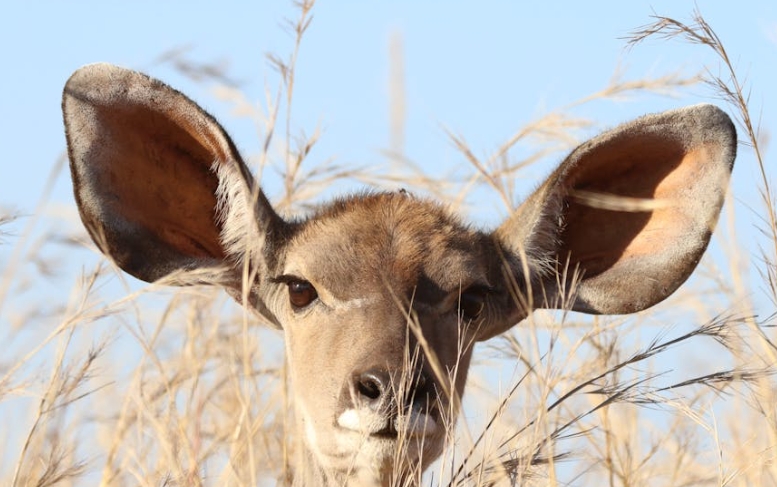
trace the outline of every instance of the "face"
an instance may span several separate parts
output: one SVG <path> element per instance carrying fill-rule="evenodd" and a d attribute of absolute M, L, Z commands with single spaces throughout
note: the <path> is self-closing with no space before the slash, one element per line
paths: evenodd
<path fill-rule="evenodd" d="M 462 395 L 477 328 L 493 310 L 492 298 L 500 292 L 495 276 L 499 275 L 485 256 L 492 244 L 487 236 L 461 226 L 437 206 L 400 193 L 379 195 L 335 204 L 301 226 L 289 244 L 273 281 L 271 310 L 284 329 L 299 423 L 307 444 L 326 468 L 352 468 L 362 456 L 376 470 L 392 467 L 396 458 L 407 458 L 411 464 L 425 466 L 438 456 Z"/>
<path fill-rule="evenodd" d="M 74 190 L 83 222 L 98 247 L 126 272 L 148 282 L 218 284 L 244 302 L 244 271 L 256 272 L 256 285 L 246 297 L 259 314 L 284 327 L 301 435 L 323 470 L 349 477 L 387 479 L 393 466 L 425 467 L 439 454 L 462 393 L 474 341 L 493 337 L 522 320 L 533 307 L 547 307 L 601 314 L 620 314 L 640 311 L 666 298 L 691 274 L 705 249 L 725 195 L 737 148 L 736 128 L 726 114 L 712 105 L 698 105 L 640 118 L 594 138 L 576 148 L 540 186 L 490 235 L 468 230 L 438 206 L 397 193 L 359 196 L 333 203 L 305 223 L 287 223 L 274 210 L 222 127 L 188 97 L 145 75 L 111 65 L 95 64 L 76 70 L 65 86 L 62 104 Z"/>

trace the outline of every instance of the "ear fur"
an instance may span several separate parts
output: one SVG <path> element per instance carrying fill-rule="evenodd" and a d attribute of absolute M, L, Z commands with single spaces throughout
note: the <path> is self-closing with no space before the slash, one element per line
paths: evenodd
<path fill-rule="evenodd" d="M 260 257 L 267 235 L 277 233 L 283 224 L 255 183 L 231 140 L 216 120 L 185 96 L 161 82 L 137 72 L 106 64 L 93 64 L 77 70 L 68 81 L 64 89 L 62 105 L 74 191 L 84 225 L 100 249 L 126 271 L 139 279 L 151 282 L 177 271 L 239 266 L 249 247 Z M 261 269 L 261 258 L 253 264 Z"/>
<path fill-rule="evenodd" d="M 590 313 L 618 314 L 635 312 L 656 304 L 670 295 L 686 280 L 696 266 L 707 246 L 723 203 L 735 157 L 737 140 L 734 125 L 724 112 L 712 105 L 697 105 L 659 114 L 646 116 L 599 135 L 575 149 L 531 196 L 493 233 L 506 251 L 514 276 L 525 276 L 524 269 L 529 269 L 532 288 L 524 293 L 531 307 L 565 308 Z"/>

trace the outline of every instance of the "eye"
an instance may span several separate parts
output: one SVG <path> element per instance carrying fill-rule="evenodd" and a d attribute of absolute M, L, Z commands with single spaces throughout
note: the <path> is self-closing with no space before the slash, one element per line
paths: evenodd
<path fill-rule="evenodd" d="M 480 317 L 485 305 L 485 301 L 488 293 L 487 289 L 480 287 L 471 287 L 460 294 L 458 306 L 459 312 L 462 318 L 470 321 L 475 320 Z"/>
<path fill-rule="evenodd" d="M 307 306 L 317 299 L 318 295 L 316 290 L 309 281 L 302 280 L 291 280 L 287 283 L 289 294 L 289 299 L 292 306 L 296 309 L 300 309 Z"/>

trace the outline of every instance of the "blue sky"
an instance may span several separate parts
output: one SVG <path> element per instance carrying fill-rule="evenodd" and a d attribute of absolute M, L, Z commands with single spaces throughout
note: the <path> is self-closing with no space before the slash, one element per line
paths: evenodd
<path fill-rule="evenodd" d="M 652 40 L 628 51 L 623 39 L 631 30 L 650 22 L 653 14 L 689 21 L 696 4 L 686 1 L 525 3 L 519 2 L 421 2 L 408 0 L 389 2 L 321 1 L 315 8 L 313 21 L 303 40 L 297 67 L 292 131 L 311 133 L 320 126 L 324 135 L 309 158 L 313 164 L 332 160 L 344 166 L 387 164 L 383 151 L 389 147 L 389 47 L 392 37 L 402 38 L 407 106 L 405 153 L 433 176 L 468 166 L 462 155 L 454 149 L 443 127 L 463 136 L 477 156 L 487 155 L 527 122 L 604 88 L 617 69 L 625 80 L 679 71 L 690 74 L 705 68 L 718 74 L 721 63 L 708 49 L 676 41 Z M 0 92 L 0 130 L 4 160 L 0 182 L 0 207 L 24 216 L 32 214 L 51 168 L 65 148 L 60 108 L 61 89 L 72 71 L 85 64 L 105 61 L 144 71 L 183 91 L 219 118 L 247 157 L 260 151 L 261 140 L 252 121 L 235 115 L 231 104 L 215 97 L 212 83 L 194 83 L 158 59 L 166 52 L 181 50 L 193 61 L 225 65 L 249 101 L 258 104 L 264 101 L 266 87 L 276 87 L 277 75 L 266 59 L 267 52 L 287 56 L 294 42 L 284 26 L 284 19 L 298 17 L 291 1 L 254 2 L 176 2 L 12 2 L 0 20 L 0 42 L 5 73 Z M 697 6 L 722 39 L 750 92 L 751 108 L 768 136 L 777 123 L 777 2 L 701 2 Z M 697 86 L 674 97 L 638 96 L 623 100 L 594 102 L 575 108 L 574 113 L 601 122 L 586 135 L 646 113 L 714 99 L 710 90 Z M 748 148 L 741 148 L 733 183 L 741 243 L 754 256 L 763 243 L 752 225 L 763 211 L 757 190 L 757 166 Z M 80 232 L 67 171 L 61 172 L 37 231 L 53 228 Z M 506 214 L 498 200 L 480 191 L 471 216 L 483 226 L 495 225 Z M 517 183 L 517 193 L 525 196 L 550 169 L 549 163 L 528 169 Z M 276 181 L 269 177 L 262 181 L 270 199 L 281 193 Z M 26 217 L 6 229 L 18 235 Z M 357 190 L 361 183 L 343 184 L 338 190 Z M 0 252 L 0 263 L 7 260 L 7 247 Z"/>
<path fill-rule="evenodd" d="M 521 2 L 384 2 L 319 2 L 300 54 L 294 109 L 295 125 L 309 133 L 319 124 L 326 132 L 314 156 L 319 160 L 334 158 L 341 164 L 365 164 L 383 161 L 380 151 L 388 146 L 388 45 L 392 34 L 399 34 L 404 42 L 407 99 L 407 154 L 431 172 L 465 164 L 444 135 L 442 125 L 465 137 L 475 151 L 488 152 L 530 119 L 604 87 L 618 65 L 629 79 L 683 69 L 691 73 L 706 63 L 715 71 L 718 63 L 705 49 L 674 42 L 652 41 L 626 53 L 622 38 L 654 13 L 687 20 L 695 4 L 675 1 L 529 3 Z M 288 53 L 293 41 L 281 26 L 283 18 L 297 15 L 288 1 L 207 3 L 203 2 L 10 2 L 0 22 L 0 44 L 5 65 L 0 106 L 5 164 L 0 182 L 0 204 L 30 213 L 48 170 L 65 145 L 59 106 L 62 86 L 71 72 L 81 65 L 102 60 L 146 71 L 189 94 L 219 118 L 246 154 L 258 150 L 259 142 L 251 122 L 230 116 L 230 106 L 214 98 L 208 85 L 193 84 L 156 59 L 170 49 L 188 48 L 186 56 L 196 61 L 228 63 L 229 71 L 252 101 L 261 102 L 265 85 L 274 86 L 276 77 L 265 59 L 265 52 Z M 733 5 L 727 2 L 701 2 L 699 8 L 721 37 L 753 89 L 752 100 L 756 112 L 763 107 L 763 124 L 768 131 L 776 112 L 774 89 L 777 73 L 777 3 L 748 1 Z M 594 103 L 578 112 L 610 126 L 640 114 L 700 101 L 691 95 L 687 99 L 649 98 L 620 103 Z M 54 194 L 54 202 L 73 205 L 65 177 Z M 749 169 L 738 165 L 737 175 L 749 177 Z M 695 89 L 693 94 L 709 95 L 703 89 Z M 526 178 L 540 178 L 541 171 Z"/>
<path fill-rule="evenodd" d="M 389 145 L 389 46 L 391 37 L 400 36 L 404 49 L 407 108 L 405 153 L 433 176 L 454 171 L 468 164 L 445 135 L 443 126 L 464 137 L 478 156 L 491 152 L 526 122 L 604 88 L 617 68 L 625 80 L 680 71 L 690 74 L 707 67 L 716 74 L 721 63 L 705 47 L 653 40 L 627 51 L 623 38 L 633 29 L 650 22 L 652 13 L 688 21 L 696 5 L 686 1 L 582 2 L 422 2 L 411 1 L 319 2 L 299 55 L 293 110 L 293 131 L 311 133 L 320 126 L 325 134 L 310 157 L 313 164 L 331 159 L 345 166 L 386 164 L 383 152 Z M 218 118 L 248 157 L 258 152 L 262 143 L 251 120 L 233 114 L 233 106 L 213 96 L 213 84 L 192 82 L 158 59 L 165 52 L 182 49 L 192 61 L 223 64 L 251 103 L 262 103 L 266 87 L 276 87 L 278 78 L 264 56 L 269 52 L 285 56 L 293 48 L 293 39 L 283 27 L 284 18 L 296 19 L 297 14 L 290 1 L 254 2 L 176 2 L 12 2 L 0 20 L 0 41 L 5 69 L 0 92 L 0 128 L 4 160 L 0 182 L 0 207 L 31 215 L 53 163 L 65 148 L 60 108 L 61 89 L 71 73 L 83 64 L 105 61 L 148 72 L 188 94 Z M 777 2 L 743 1 L 734 6 L 727 2 L 703 2 L 697 5 L 724 42 L 751 91 L 751 104 L 767 134 L 777 124 Z M 710 100 L 710 91 L 698 86 L 677 97 L 638 96 L 627 100 L 594 102 L 575 109 L 574 113 L 602 123 L 589 134 L 642 114 Z M 743 148 L 738 159 L 733 183 L 743 231 L 752 231 L 752 222 L 761 210 L 756 187 L 757 170 L 750 152 Z M 45 214 L 56 217 L 41 224 L 79 229 L 67 171 L 61 173 Z M 475 217 L 488 227 L 505 216 L 499 202 L 485 195 L 482 201 L 470 201 Z M 550 170 L 548 164 L 529 169 L 516 186 L 523 196 Z M 270 199 L 278 195 L 281 189 L 269 178 L 263 182 Z M 757 239 L 745 239 L 752 251 L 757 251 Z M 353 191 L 362 186 L 356 182 L 341 188 Z M 10 228 L 14 232 L 25 223 L 23 219 Z"/>

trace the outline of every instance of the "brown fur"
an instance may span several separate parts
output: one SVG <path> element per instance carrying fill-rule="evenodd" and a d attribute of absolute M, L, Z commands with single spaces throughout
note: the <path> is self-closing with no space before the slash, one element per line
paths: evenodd
<path fill-rule="evenodd" d="M 145 75 L 109 65 L 90 65 L 75 72 L 64 89 L 63 108 L 75 192 L 82 220 L 101 250 L 134 276 L 151 282 L 182 271 L 201 271 L 284 331 L 301 446 L 296 468 L 296 484 L 386 485 L 427 467 L 441 452 L 447 430 L 454 423 L 475 341 L 488 339 L 513 326 L 536 307 L 563 307 L 593 313 L 625 313 L 641 310 L 666 298 L 689 276 L 704 251 L 722 205 L 736 150 L 736 133 L 727 115 L 711 105 L 701 105 L 641 118 L 596 137 L 573 151 L 532 195 L 494 232 L 472 230 L 439 204 L 402 193 L 361 194 L 331 202 L 307 218 L 289 223 L 279 217 L 254 181 L 228 136 L 215 120 L 184 95 Z M 302 295 L 303 307 L 292 304 Z"/>

